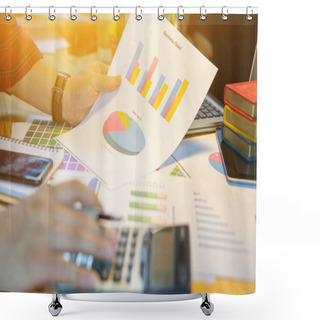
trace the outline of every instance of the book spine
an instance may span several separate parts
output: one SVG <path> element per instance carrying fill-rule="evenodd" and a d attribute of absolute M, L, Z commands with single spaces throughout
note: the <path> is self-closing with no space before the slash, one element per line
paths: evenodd
<path fill-rule="evenodd" d="M 221 132 L 223 141 L 229 146 L 236 152 L 246 160 L 250 162 L 256 160 L 256 156 L 249 157 L 243 153 L 227 139 L 226 138 L 224 134 L 224 129 L 228 126 L 223 124 Z M 239 136 L 243 140 L 247 143 L 251 145 L 254 144 L 253 142 L 241 136 L 230 128 L 229 127 L 227 128 L 234 132 L 233 133 Z"/>
<path fill-rule="evenodd" d="M 243 94 L 239 93 L 233 86 L 237 84 L 227 84 L 224 88 L 224 102 L 233 109 L 251 121 L 257 121 L 256 110 L 254 111 L 252 108 L 252 112 L 250 109 L 250 113 L 249 115 L 248 110 L 242 110 L 239 106 L 235 105 L 234 101 L 232 102 L 227 98 L 228 94 L 228 92 L 232 92 L 235 95 L 242 99 L 242 100 L 247 102 L 255 106 L 254 108 L 256 109 L 256 100 L 253 100 L 249 98 Z M 244 83 L 238 83 L 238 85 L 242 84 L 248 84 L 248 82 Z"/>
<path fill-rule="evenodd" d="M 251 141 L 255 143 L 257 142 L 257 140 L 256 136 L 253 136 L 250 134 L 241 129 L 238 128 L 231 123 L 227 120 L 227 113 L 231 111 L 228 110 L 228 106 L 225 106 L 224 114 L 223 118 L 223 122 L 234 131 L 240 135 Z M 239 117 L 242 117 L 240 114 Z M 254 122 L 251 123 L 254 124 Z M 233 112 L 235 112 L 234 110 Z"/>
<path fill-rule="evenodd" d="M 250 121 L 255 122 L 256 122 L 257 118 L 258 117 L 253 117 L 249 115 L 240 109 L 236 107 L 227 100 L 225 96 L 225 104 L 229 106 L 231 108 L 236 112 L 240 114 L 244 117 Z"/>

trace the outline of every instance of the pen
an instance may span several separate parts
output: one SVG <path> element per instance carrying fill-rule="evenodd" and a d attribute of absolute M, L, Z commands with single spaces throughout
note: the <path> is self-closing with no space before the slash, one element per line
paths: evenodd
<path fill-rule="evenodd" d="M 83 203 L 78 202 L 74 203 L 74 209 L 81 211 L 89 215 L 98 220 L 113 220 L 113 221 L 117 220 L 121 220 L 121 218 L 120 217 L 116 217 L 106 213 L 102 210 L 96 210 L 86 207 L 85 207 L 81 204 Z"/>

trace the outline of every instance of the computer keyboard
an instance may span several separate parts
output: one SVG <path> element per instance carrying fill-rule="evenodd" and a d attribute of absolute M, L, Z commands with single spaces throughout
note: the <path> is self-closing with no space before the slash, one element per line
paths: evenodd
<path fill-rule="evenodd" d="M 214 106 L 212 102 L 206 97 L 202 104 L 202 105 L 197 114 L 195 118 L 196 119 L 202 119 L 218 117 L 222 116 L 224 114 L 215 106 Z"/>
<path fill-rule="evenodd" d="M 223 116 L 223 112 L 224 108 L 223 104 L 211 95 L 208 93 L 202 104 L 186 135 L 189 135 L 203 133 L 207 133 L 214 132 L 218 128 L 222 127 Z"/>

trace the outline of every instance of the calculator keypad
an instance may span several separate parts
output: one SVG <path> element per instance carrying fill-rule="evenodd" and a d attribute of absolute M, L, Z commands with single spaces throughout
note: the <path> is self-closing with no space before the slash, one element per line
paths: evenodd
<path fill-rule="evenodd" d="M 141 241 L 143 237 L 138 228 L 133 228 L 121 227 L 114 230 L 118 233 L 118 243 L 116 253 L 112 262 L 102 262 L 93 258 L 93 256 L 84 254 L 80 252 L 76 254 L 65 253 L 63 258 L 67 261 L 74 261 L 78 267 L 82 266 L 88 269 L 94 269 L 99 275 L 103 287 L 106 283 L 114 286 L 119 285 L 130 285 L 133 279 L 133 271 L 135 263 L 138 239 L 140 233 Z"/>

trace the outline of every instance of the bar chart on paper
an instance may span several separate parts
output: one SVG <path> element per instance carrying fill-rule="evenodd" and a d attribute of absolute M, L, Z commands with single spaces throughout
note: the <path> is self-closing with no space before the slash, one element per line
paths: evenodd
<path fill-rule="evenodd" d="M 170 79 L 160 72 L 159 70 L 161 62 L 160 62 L 158 57 L 154 56 L 149 64 L 149 68 L 143 71 L 141 66 L 139 60 L 145 60 L 148 58 L 140 59 L 143 51 L 143 44 L 139 42 L 136 49 L 125 77 L 132 86 L 136 86 L 137 90 L 142 97 L 147 99 L 149 104 L 156 110 L 162 105 L 161 116 L 168 122 L 170 122 L 176 111 L 188 87 L 189 83 L 186 79 L 182 80 L 178 78 L 177 80 Z M 162 70 L 167 70 L 168 74 L 170 71 L 170 67 L 165 68 L 162 64 Z M 171 93 L 169 88 L 171 85 Z"/>
<path fill-rule="evenodd" d="M 127 217 L 128 221 L 152 224 L 157 225 L 166 225 L 168 222 L 168 218 L 167 195 L 165 191 L 158 189 L 154 186 L 147 188 L 137 185 L 130 190 L 129 208 L 129 213 Z"/>

